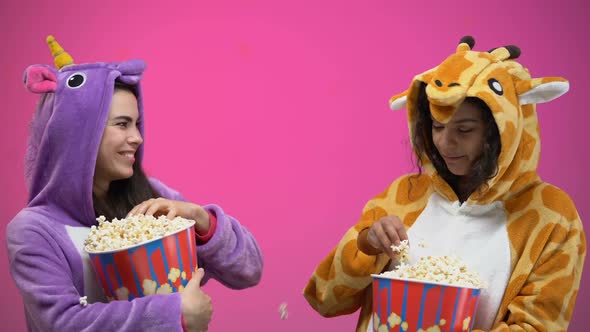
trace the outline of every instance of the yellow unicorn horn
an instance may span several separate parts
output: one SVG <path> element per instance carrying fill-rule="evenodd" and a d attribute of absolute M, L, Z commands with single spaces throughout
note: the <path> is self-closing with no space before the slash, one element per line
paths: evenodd
<path fill-rule="evenodd" d="M 64 50 L 51 34 L 45 39 L 51 51 L 57 69 L 60 69 L 65 66 L 74 64 L 73 58 L 66 52 Z"/>

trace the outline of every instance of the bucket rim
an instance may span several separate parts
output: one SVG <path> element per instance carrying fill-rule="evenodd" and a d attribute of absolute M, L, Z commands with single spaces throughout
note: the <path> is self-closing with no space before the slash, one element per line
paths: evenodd
<path fill-rule="evenodd" d="M 404 278 L 389 277 L 380 275 L 378 274 L 371 274 L 371 276 L 374 280 L 377 279 L 395 280 L 397 281 L 412 282 L 430 285 L 439 286 L 451 287 L 458 288 L 462 288 L 480 290 L 486 289 L 482 287 L 476 287 L 463 285 L 451 284 L 433 281 L 428 281 L 416 279 Z"/>
<path fill-rule="evenodd" d="M 136 248 L 147 244 L 153 242 L 161 240 L 168 237 L 190 229 L 192 228 L 194 233 L 194 227 L 196 223 L 194 220 L 188 220 L 193 222 L 186 227 L 180 229 L 173 232 L 157 238 L 149 240 L 144 241 L 140 243 L 125 247 L 107 251 L 91 251 L 87 250 L 86 246 L 83 246 L 84 251 L 90 255 L 98 255 L 111 254 Z"/>

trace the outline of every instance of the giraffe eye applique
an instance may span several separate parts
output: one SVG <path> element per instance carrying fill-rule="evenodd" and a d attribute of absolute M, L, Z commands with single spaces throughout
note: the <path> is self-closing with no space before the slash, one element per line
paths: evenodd
<path fill-rule="evenodd" d="M 493 78 L 488 80 L 488 84 L 489 86 L 497 95 L 502 96 L 503 94 L 503 89 L 499 81 Z"/>
<path fill-rule="evenodd" d="M 68 77 L 67 81 L 67 85 L 69 88 L 76 89 L 82 87 L 85 83 L 86 79 L 86 75 L 83 73 L 79 72 L 73 74 Z"/>

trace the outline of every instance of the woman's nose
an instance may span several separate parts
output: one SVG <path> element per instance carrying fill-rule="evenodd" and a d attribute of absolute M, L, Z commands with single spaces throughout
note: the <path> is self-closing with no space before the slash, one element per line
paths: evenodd
<path fill-rule="evenodd" d="M 128 137 L 128 142 L 131 144 L 141 145 L 143 143 L 143 139 L 139 130 L 140 129 L 134 129 L 130 134 Z"/>
<path fill-rule="evenodd" d="M 441 134 L 440 141 L 441 145 L 445 147 L 451 147 L 455 145 L 456 143 L 456 138 L 451 131 L 447 128 L 445 128 Z"/>

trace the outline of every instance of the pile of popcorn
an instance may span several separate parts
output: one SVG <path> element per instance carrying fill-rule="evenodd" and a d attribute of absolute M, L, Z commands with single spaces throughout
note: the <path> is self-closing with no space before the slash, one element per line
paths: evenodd
<path fill-rule="evenodd" d="M 477 273 L 468 271 L 467 265 L 461 260 L 454 256 L 428 256 L 420 258 L 416 264 L 412 265 L 407 264 L 409 246 L 407 240 L 404 240 L 398 247 L 392 246 L 393 252 L 399 252 L 402 259 L 400 263 L 394 270 L 381 273 L 380 276 L 391 278 L 420 280 L 422 281 L 442 283 L 452 285 L 476 288 L 485 288 L 486 284 L 481 279 Z"/>
<path fill-rule="evenodd" d="M 121 249 L 133 246 L 148 241 L 160 238 L 191 226 L 195 223 L 193 220 L 185 219 L 181 217 L 177 217 L 171 220 L 167 219 L 166 216 L 160 216 L 156 218 L 150 215 L 136 215 L 121 219 L 114 218 L 110 223 L 103 215 L 96 219 L 98 222 L 98 227 L 92 226 L 89 234 L 84 243 L 86 251 L 91 252 L 101 252 Z"/>

